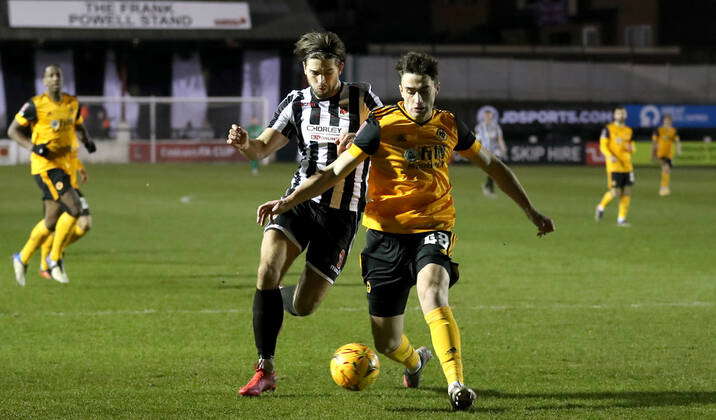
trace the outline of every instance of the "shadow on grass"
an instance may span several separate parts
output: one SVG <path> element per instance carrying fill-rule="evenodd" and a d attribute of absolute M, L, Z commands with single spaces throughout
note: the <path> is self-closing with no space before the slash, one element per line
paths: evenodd
<path fill-rule="evenodd" d="M 516 400 L 525 399 L 545 399 L 561 401 L 561 403 L 547 402 L 543 405 L 531 405 L 523 408 L 530 411 L 585 409 L 595 410 L 617 408 L 640 408 L 713 404 L 716 404 L 716 392 L 706 391 L 701 392 L 695 391 L 622 391 L 585 392 L 523 393 L 509 393 L 492 390 L 477 390 L 478 400 L 492 398 Z M 440 393 L 445 393 L 444 388 L 429 388 Z M 585 402 L 585 400 L 595 401 L 593 403 Z"/>

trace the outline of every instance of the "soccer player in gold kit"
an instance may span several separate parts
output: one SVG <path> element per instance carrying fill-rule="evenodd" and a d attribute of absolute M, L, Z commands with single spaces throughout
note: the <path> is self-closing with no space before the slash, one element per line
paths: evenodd
<path fill-rule="evenodd" d="M 62 71 L 58 65 L 50 65 L 44 69 L 43 83 L 46 88 L 45 93 L 35 96 L 22 107 L 8 129 L 8 135 L 19 144 L 32 152 L 30 158 L 31 172 L 43 194 L 44 210 L 44 218 L 38 222 L 31 232 L 28 240 L 19 253 L 13 254 L 13 265 L 17 283 L 21 286 L 25 286 L 25 276 L 29 259 L 51 233 L 55 232 L 51 249 L 47 258 L 48 268 L 53 279 L 62 283 L 69 282 L 61 258 L 67 236 L 73 231 L 82 207 L 80 197 L 71 184 L 70 173 L 72 169 L 71 154 L 77 135 L 90 152 L 95 150 L 95 145 L 89 138 L 83 125 L 79 104 L 76 97 L 62 92 Z M 31 136 L 26 132 L 28 127 L 31 132 Z"/>
<path fill-rule="evenodd" d="M 618 106 L 614 111 L 614 121 L 603 128 L 600 138 L 600 149 L 605 157 L 606 170 L 609 190 L 604 194 L 595 211 L 595 220 L 600 221 L 603 217 L 605 208 L 615 197 L 619 197 L 619 205 L 617 225 L 623 227 L 628 227 L 627 216 L 630 204 L 632 186 L 635 181 L 632 160 L 632 155 L 635 149 L 632 137 L 633 133 L 632 129 L 624 124 L 628 115 L 626 109 Z"/>
<path fill-rule="evenodd" d="M 76 190 L 80 198 L 81 204 L 81 211 L 74 228 L 68 235 L 63 246 L 65 248 L 83 237 L 90 229 L 92 225 L 92 219 L 88 203 L 86 199 L 78 187 L 88 181 L 88 174 L 84 165 L 79 158 L 79 144 L 75 136 L 75 140 L 70 157 L 70 178 L 72 187 Z M 41 246 L 40 272 L 39 273 L 43 278 L 52 279 L 51 275 L 47 262 L 47 256 L 49 256 L 54 240 L 54 233 L 48 236 Z"/>
<path fill-rule="evenodd" d="M 670 114 L 665 114 L 663 117 L 662 125 L 655 130 L 652 137 L 652 158 L 659 161 L 661 166 L 661 175 L 659 195 L 664 196 L 671 194 L 670 185 L 670 175 L 672 167 L 672 160 L 674 156 L 674 146 L 676 146 L 676 153 L 678 156 L 681 152 L 681 146 L 680 139 L 676 130 L 672 124 L 672 118 Z"/>
<path fill-rule="evenodd" d="M 257 209 L 257 222 L 262 225 L 274 216 L 290 211 L 300 203 L 336 184 L 359 164 L 370 158 L 367 199 L 363 223 L 368 228 L 366 245 L 361 255 L 361 269 L 366 286 L 374 340 L 377 351 L 405 366 L 403 382 L 406 387 L 418 387 L 423 368 L 432 355 L 427 348 L 414 349 L 403 331 L 404 312 L 410 290 L 415 284 L 423 313 L 430 329 L 433 345 L 447 381 L 449 398 L 454 409 L 463 410 L 471 406 L 476 397 L 475 392 L 464 384 L 460 332 L 448 302 L 448 288 L 458 277 L 456 266 L 450 258 L 456 240 L 453 231 L 455 214 L 447 165 L 454 150 L 473 161 L 495 180 L 498 186 L 520 206 L 538 229 L 538 236 L 554 231 L 553 222 L 535 209 L 515 176 L 501 161 L 485 150 L 466 126 L 451 113 L 433 108 L 439 87 L 437 60 L 425 54 L 409 52 L 400 59 L 396 67 L 400 76 L 399 88 L 403 101 L 374 110 L 356 135 L 353 144 L 332 164 L 306 180 L 285 198 L 264 203 Z"/>

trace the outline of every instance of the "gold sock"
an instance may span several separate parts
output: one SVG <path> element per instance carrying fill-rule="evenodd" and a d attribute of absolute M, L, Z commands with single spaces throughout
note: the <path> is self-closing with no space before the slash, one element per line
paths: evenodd
<path fill-rule="evenodd" d="M 55 233 L 52 248 L 50 252 L 50 258 L 56 261 L 61 259 L 64 248 L 64 244 L 68 234 L 72 231 L 78 218 L 72 216 L 67 213 L 62 213 L 56 225 Z"/>
<path fill-rule="evenodd" d="M 419 367 L 420 357 L 408 340 L 407 336 L 402 335 L 401 342 L 399 346 L 394 350 L 384 354 L 390 359 L 402 364 L 411 371 L 413 371 Z"/>
<path fill-rule="evenodd" d="M 626 220 L 630 204 L 630 196 L 622 195 L 619 201 L 618 221 L 619 220 Z"/>
<path fill-rule="evenodd" d="M 605 193 L 602 198 L 598 206 L 599 206 L 600 209 L 604 209 L 611 202 L 614 197 L 611 191 L 611 190 Z"/>
<path fill-rule="evenodd" d="M 46 271 L 48 270 L 48 266 L 46 261 L 46 257 L 50 254 L 51 249 L 54 238 L 54 233 L 50 233 L 42 244 L 41 247 L 41 258 L 40 262 L 41 266 L 40 265 L 41 270 Z"/>
<path fill-rule="evenodd" d="M 661 175 L 661 179 L 660 186 L 663 188 L 668 188 L 670 183 L 670 173 L 668 172 L 662 172 Z"/>
<path fill-rule="evenodd" d="M 51 234 L 51 231 L 47 228 L 43 219 L 39 221 L 31 231 L 30 236 L 28 240 L 22 249 L 20 253 L 20 257 L 23 263 L 26 264 L 37 249 L 45 240 L 47 236 Z"/>
<path fill-rule="evenodd" d="M 461 342 L 459 329 L 455 319 L 449 306 L 445 306 L 434 309 L 425 315 L 425 319 L 428 324 L 430 329 L 433 346 L 436 352 L 448 384 L 450 384 L 456 381 L 463 382 L 463 366 L 461 358 Z"/>

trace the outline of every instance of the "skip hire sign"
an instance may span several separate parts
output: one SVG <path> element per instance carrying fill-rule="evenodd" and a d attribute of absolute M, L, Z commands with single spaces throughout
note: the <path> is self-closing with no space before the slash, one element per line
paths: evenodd
<path fill-rule="evenodd" d="M 206 2 L 99 0 L 87 1 L 21 0 L 8 0 L 8 19 L 10 27 L 104 29 L 145 29 L 164 30 L 169 29 L 182 30 L 186 29 L 241 30 L 251 29 L 251 23 L 248 2 Z"/>

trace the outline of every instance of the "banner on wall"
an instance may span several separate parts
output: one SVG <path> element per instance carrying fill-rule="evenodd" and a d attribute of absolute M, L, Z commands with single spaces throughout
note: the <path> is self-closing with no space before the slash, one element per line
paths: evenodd
<path fill-rule="evenodd" d="M 252 29 L 248 2 L 150 1 L 104 0 L 84 1 L 42 0 L 8 0 L 8 19 L 10 27 L 101 29 L 195 30 L 200 29 L 227 30 L 245 30 Z"/>
<path fill-rule="evenodd" d="M 156 162 L 227 162 L 246 161 L 245 157 L 233 147 L 223 142 L 219 143 L 195 142 L 162 142 L 157 143 L 155 153 Z M 146 142 L 132 142 L 129 146 L 129 162 L 151 162 L 151 145 Z"/>
<path fill-rule="evenodd" d="M 716 127 L 716 105 L 684 105 L 662 104 L 631 104 L 625 106 L 627 111 L 627 125 L 634 127 L 648 128 L 660 126 L 664 114 L 671 114 L 674 126 L 688 128 L 712 128 Z"/>

